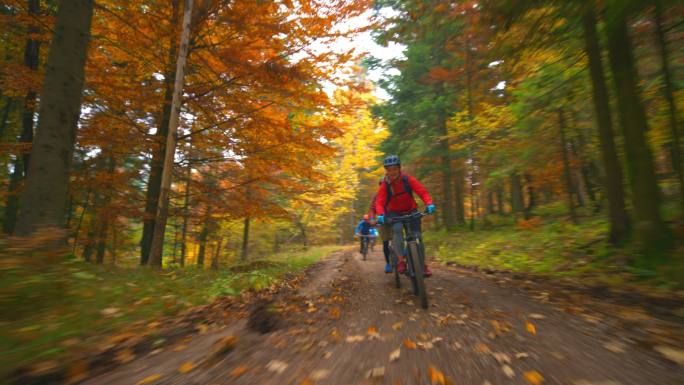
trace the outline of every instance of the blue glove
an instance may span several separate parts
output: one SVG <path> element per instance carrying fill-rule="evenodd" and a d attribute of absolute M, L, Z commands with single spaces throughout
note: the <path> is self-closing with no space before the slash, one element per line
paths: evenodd
<path fill-rule="evenodd" d="M 380 224 L 384 224 L 384 215 L 378 215 L 377 220 L 378 223 Z"/>
<path fill-rule="evenodd" d="M 429 214 L 433 214 L 435 212 L 436 208 L 434 204 L 431 204 L 427 206 L 427 213 Z"/>

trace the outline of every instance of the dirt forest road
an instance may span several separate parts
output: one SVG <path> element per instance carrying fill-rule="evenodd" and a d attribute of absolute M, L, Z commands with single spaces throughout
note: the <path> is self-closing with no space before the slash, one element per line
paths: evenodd
<path fill-rule="evenodd" d="M 684 370 L 676 363 L 682 325 L 672 321 L 666 322 L 637 307 L 629 307 L 588 299 L 579 294 L 560 294 L 533 283 L 433 264 L 434 276 L 427 281 L 431 304 L 428 310 L 421 309 L 417 300 L 408 291 L 408 280 L 403 279 L 400 291 L 393 286 L 392 275 L 382 273 L 384 260 L 376 248 L 367 261 L 361 261 L 358 254 L 351 250 L 334 254 L 316 266 L 294 303 L 275 304 L 283 315 L 276 330 L 265 334 L 249 331 L 243 321 L 190 338 L 182 344 L 131 362 L 85 382 L 89 385 L 148 384 L 271 384 L 275 385 L 436 384 L 481 385 L 518 384 L 617 385 L 684 385 Z"/>

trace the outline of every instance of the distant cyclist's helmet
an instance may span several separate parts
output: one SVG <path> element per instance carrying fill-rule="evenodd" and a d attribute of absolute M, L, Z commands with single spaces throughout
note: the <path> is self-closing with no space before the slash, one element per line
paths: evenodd
<path fill-rule="evenodd" d="M 401 165 L 400 158 L 396 155 L 388 155 L 384 160 L 383 164 L 386 169 L 386 167 L 395 166 L 399 166 Z"/>

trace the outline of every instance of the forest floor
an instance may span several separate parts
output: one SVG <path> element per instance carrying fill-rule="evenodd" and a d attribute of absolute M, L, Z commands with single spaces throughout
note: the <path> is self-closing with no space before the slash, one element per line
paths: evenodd
<path fill-rule="evenodd" d="M 77 365 L 69 371 L 68 380 L 92 385 L 197 384 L 292 384 L 296 385 L 379 384 L 452 384 L 475 385 L 492 384 L 645 385 L 680 385 L 684 376 L 684 322 L 638 298 L 628 304 L 616 298 L 555 285 L 553 280 L 529 280 L 432 263 L 434 276 L 427 281 L 430 300 L 430 309 L 423 310 L 408 289 L 408 281 L 404 278 L 401 289 L 394 288 L 392 276 L 382 273 L 384 260 L 377 249 L 366 262 L 352 249 L 331 255 L 308 270 L 304 278 L 274 290 L 243 297 L 243 302 L 221 299 L 195 317 L 204 319 L 203 327 L 197 328 L 166 348 L 140 351 L 125 364 L 87 371 Z M 681 301 L 673 301 L 663 307 L 683 306 Z"/>
<path fill-rule="evenodd" d="M 675 237 L 675 246 L 666 258 L 653 258 L 649 256 L 641 256 L 633 242 L 619 248 L 612 245 L 608 241 L 609 225 L 603 215 L 592 214 L 585 210 L 578 210 L 579 223 L 574 224 L 567 218 L 566 209 L 561 205 L 548 205 L 537 209 L 536 215 L 529 220 L 517 220 L 512 216 L 489 215 L 486 226 L 479 218 L 476 231 L 470 231 L 467 226 L 453 231 L 426 231 L 425 236 L 428 252 L 441 262 L 453 262 L 460 266 L 487 271 L 507 271 L 513 274 L 551 278 L 566 281 L 569 285 L 575 282 L 632 291 L 669 296 L 678 290 L 684 294 L 684 221 L 671 219 L 671 227 Z"/>
<path fill-rule="evenodd" d="M 142 268 L 92 264 L 73 259 L 59 262 L 48 261 L 38 264 L 20 264 L 16 267 L 0 266 L 0 323 L 0 381 L 19 368 L 52 376 L 75 357 L 93 354 L 100 365 L 106 361 L 127 362 L 135 355 L 135 351 L 148 347 L 162 347 L 205 322 L 202 317 L 178 324 L 221 297 L 234 296 L 248 290 L 262 290 L 290 279 L 341 246 L 320 246 L 304 251 L 286 251 L 246 262 L 233 262 L 218 269 L 198 269 L 193 266 L 165 269 L 161 271 Z M 122 344 L 130 347 L 121 349 Z"/>

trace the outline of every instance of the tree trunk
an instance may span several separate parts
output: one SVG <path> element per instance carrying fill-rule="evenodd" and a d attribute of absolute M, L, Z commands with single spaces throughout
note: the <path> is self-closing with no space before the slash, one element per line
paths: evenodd
<path fill-rule="evenodd" d="M 498 215 L 505 215 L 504 196 L 504 186 L 502 182 L 499 182 L 496 188 L 497 211 Z"/>
<path fill-rule="evenodd" d="M 525 207 L 524 213 L 524 217 L 526 220 L 530 219 L 532 214 L 532 210 L 536 207 L 536 194 L 533 186 L 532 185 L 532 179 L 530 173 L 525 173 L 524 176 L 528 194 L 528 203 Z"/>
<path fill-rule="evenodd" d="M 189 211 L 190 188 L 191 176 L 191 167 L 190 162 L 187 167 L 186 174 L 186 182 L 184 198 L 183 211 L 183 219 L 181 239 L 181 244 L 180 265 L 185 267 L 185 260 L 187 247 L 186 242 L 188 225 Z"/>
<path fill-rule="evenodd" d="M 204 266 L 205 255 L 206 249 L 206 245 L 209 232 L 209 222 L 211 217 L 209 208 L 207 208 L 205 213 L 205 217 L 203 222 L 203 226 L 198 238 L 199 244 L 199 250 L 197 260 L 197 265 L 200 267 Z"/>
<path fill-rule="evenodd" d="M 0 140 L 4 137 L 5 130 L 9 123 L 9 117 L 11 112 L 14 107 L 14 99 L 10 97 L 6 97 L 6 103 L 2 115 L 0 122 Z"/>
<path fill-rule="evenodd" d="M 470 186 L 470 204 L 471 208 L 470 217 L 470 223 L 469 227 L 472 232 L 475 228 L 475 218 L 477 214 L 476 190 L 475 185 L 475 159 L 471 157 Z"/>
<path fill-rule="evenodd" d="M 671 140 L 669 144 L 671 155 L 672 167 L 678 179 L 680 198 L 681 215 L 684 216 L 684 169 L 680 134 L 678 126 L 678 115 L 677 108 L 674 96 L 674 87 L 672 77 L 672 73 L 669 63 L 669 53 L 667 45 L 667 41 L 663 26 L 662 9 L 662 5 L 660 0 L 655 0 L 655 23 L 658 46 L 660 51 L 661 66 L 661 70 L 663 78 L 663 92 L 668 104 L 669 119 Z"/>
<path fill-rule="evenodd" d="M 583 26 L 585 45 L 592 85 L 594 108 L 597 122 L 603 166 L 605 173 L 604 184 L 609 207 L 610 234 L 609 238 L 612 244 L 618 244 L 622 242 L 629 236 L 630 228 L 629 217 L 625 207 L 624 189 L 622 184 L 623 175 L 615 144 L 608 92 L 606 85 L 598 37 L 596 30 L 597 21 L 593 10 L 589 10 L 583 17 Z"/>
<path fill-rule="evenodd" d="M 520 178 L 518 174 L 514 172 L 510 177 L 511 193 L 511 206 L 513 214 L 516 215 L 524 211 L 524 202 L 521 183 Z"/>
<path fill-rule="evenodd" d="M 219 260 L 222 243 L 222 237 L 219 237 L 217 241 L 215 252 L 212 261 L 211 268 L 215 270 L 219 269 Z"/>
<path fill-rule="evenodd" d="M 494 192 L 490 189 L 488 189 L 486 193 L 486 200 L 487 204 L 486 207 L 486 213 L 489 215 L 494 214 L 495 210 L 494 199 Z"/>
<path fill-rule="evenodd" d="M 30 152 L 24 150 L 21 156 L 17 155 L 14 161 L 13 172 L 10 178 L 3 227 L 4 232 L 8 234 L 13 234 L 16 226 L 17 215 L 19 210 L 19 199 L 17 190 L 22 180 L 27 176 L 30 157 Z M 35 102 L 36 102 L 37 94 L 35 90 L 29 90 L 25 96 L 24 101 L 22 115 L 22 128 L 19 140 L 20 144 L 29 144 L 33 142 L 34 128 Z M 32 72 L 37 71 L 39 64 L 39 56 L 40 42 L 30 38 L 26 42 L 24 53 L 24 65 Z M 35 17 L 40 14 L 40 0 L 28 0 L 28 13 L 29 17 Z M 30 27 L 28 31 L 30 37 L 39 32 L 36 27 Z M 8 99 L 7 108 L 7 114 L 11 105 L 11 99 Z M 3 125 L 6 118 L 6 115 L 3 120 Z"/>
<path fill-rule="evenodd" d="M 148 265 L 154 231 L 160 193 L 163 168 L 166 150 L 165 143 L 168 133 L 171 116 L 177 63 L 177 36 L 178 16 L 180 9 L 179 0 L 171 0 L 172 6 L 172 18 L 171 23 L 172 29 L 169 38 L 169 49 L 167 57 L 168 64 L 164 76 L 165 93 L 159 128 L 156 132 L 152 149 L 152 157 L 147 186 L 145 212 L 143 218 L 143 232 L 140 244 L 141 250 L 140 265 Z"/>
<path fill-rule="evenodd" d="M 97 220 L 97 248 L 96 261 L 99 265 L 103 263 L 106 249 L 107 242 L 106 242 L 110 222 L 114 220 L 113 215 L 111 215 L 109 206 L 111 202 L 115 187 L 113 184 L 114 174 L 116 166 L 114 155 L 110 147 L 107 157 L 107 172 L 108 176 L 107 183 Z"/>
<path fill-rule="evenodd" d="M 446 111 L 440 111 L 438 114 L 438 132 L 444 137 L 440 141 L 440 146 L 442 169 L 442 191 L 444 199 L 444 204 L 441 210 L 444 227 L 448 229 L 453 229 L 454 225 L 454 219 L 453 196 L 452 184 L 453 172 L 450 157 L 449 141 L 447 137 L 448 133 L 447 128 L 447 116 Z"/>
<path fill-rule="evenodd" d="M 569 163 L 568 146 L 566 139 L 566 126 L 564 113 L 562 109 L 558 109 L 559 129 L 559 133 L 564 176 L 566 184 L 566 191 L 569 211 L 572 222 L 576 224 L 578 222 L 575 209 L 575 205 L 573 195 L 575 191 Z"/>
<path fill-rule="evenodd" d="M 607 27 L 609 59 L 613 75 L 625 148 L 625 154 L 635 216 L 635 226 L 637 235 L 642 247 L 646 250 L 651 249 L 662 249 L 665 245 L 667 230 L 661 218 L 660 207 L 661 199 L 656 177 L 653 157 L 646 136 L 648 128 L 644 107 L 639 94 L 636 68 L 632 53 L 632 47 L 627 28 L 625 11 L 618 10 L 622 7 L 618 4 L 613 4 L 613 12 Z"/>
<path fill-rule="evenodd" d="M 188 53 L 189 39 L 193 0 L 185 0 L 183 23 L 179 53 L 177 63 L 171 112 L 169 124 L 169 129 L 167 134 L 161 185 L 152 241 L 150 249 L 149 266 L 162 267 L 162 256 L 165 230 L 168 213 L 169 197 L 171 185 L 173 169 L 173 161 L 176 145 L 176 135 L 179 119 L 185 66 Z"/>
<path fill-rule="evenodd" d="M 242 247 L 240 259 L 243 261 L 247 260 L 249 251 L 248 249 L 249 241 L 249 231 L 250 219 L 251 218 L 247 217 L 244 219 L 243 238 Z"/>
<path fill-rule="evenodd" d="M 34 143 L 30 153 L 31 159 L 25 188 L 20 198 L 20 211 L 16 231 L 17 235 L 28 236 L 40 228 L 63 227 L 67 195 L 70 169 L 75 142 L 77 123 L 79 117 L 84 79 L 84 69 L 90 35 L 90 28 L 93 11 L 93 0 L 61 1 L 56 17 L 56 22 L 47 62 L 39 112 L 40 117 Z"/>
<path fill-rule="evenodd" d="M 8 193 L 5 208 L 5 212 L 3 224 L 3 232 L 9 235 L 14 233 L 16 225 L 18 210 L 19 212 L 19 203 L 18 188 L 22 178 L 22 172 L 23 168 L 21 155 L 17 154 L 13 163 L 13 170 L 10 176 L 10 180 L 8 184 Z"/>
<path fill-rule="evenodd" d="M 92 255 L 94 247 L 95 239 L 95 228 L 91 225 L 88 230 L 86 240 L 82 254 L 83 261 L 90 262 L 92 261 Z"/>
<path fill-rule="evenodd" d="M 457 225 L 464 225 L 465 223 L 464 191 L 464 175 L 462 168 L 458 167 L 453 175 L 455 176 L 454 181 L 455 186 L 454 190 L 455 202 L 455 217 Z"/>
<path fill-rule="evenodd" d="M 75 254 L 76 248 L 78 244 L 78 240 L 81 227 L 86 213 L 88 209 L 90 199 L 91 189 L 90 186 L 87 192 L 85 201 L 83 205 L 83 209 L 79 217 L 77 225 L 74 233 L 74 237 L 72 250 L 72 254 L 76 255 Z"/>

